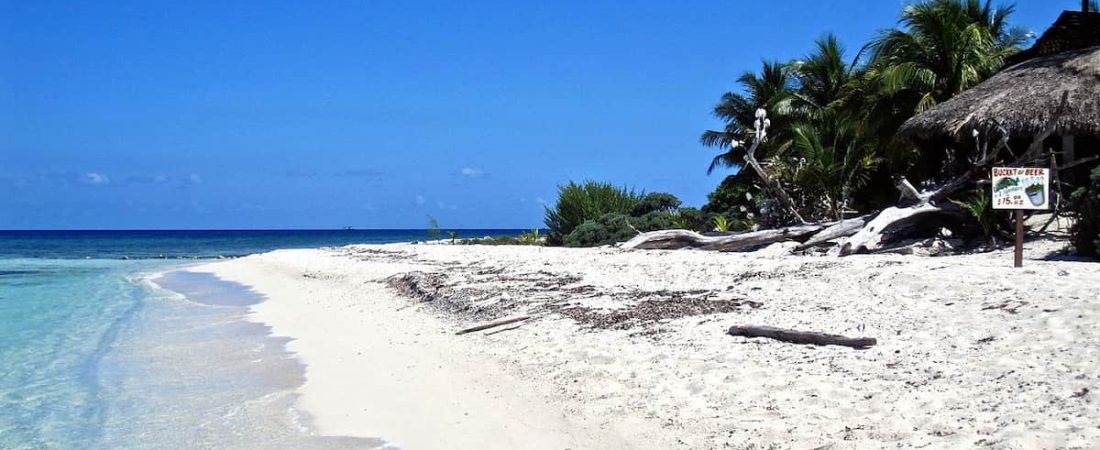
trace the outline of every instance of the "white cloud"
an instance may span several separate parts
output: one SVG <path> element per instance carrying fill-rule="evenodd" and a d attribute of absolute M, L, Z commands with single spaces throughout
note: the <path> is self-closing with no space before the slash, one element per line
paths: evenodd
<path fill-rule="evenodd" d="M 164 183 L 168 182 L 168 177 L 164 175 L 158 175 L 153 178 L 154 183 Z"/>
<path fill-rule="evenodd" d="M 542 204 L 544 205 L 548 203 L 546 200 L 540 197 L 539 196 L 536 200 L 537 203 Z"/>
<path fill-rule="evenodd" d="M 421 205 L 425 204 L 426 200 L 424 196 L 422 195 L 415 195 L 414 200 L 417 205 Z"/>
<path fill-rule="evenodd" d="M 478 178 L 484 175 L 484 172 L 479 168 L 465 167 L 460 170 L 460 174 L 467 177 L 474 178 Z"/>
<path fill-rule="evenodd" d="M 188 183 L 195 185 L 201 184 L 203 183 L 203 179 L 197 174 L 190 174 L 188 178 Z"/>
<path fill-rule="evenodd" d="M 83 183 L 91 185 L 105 185 L 110 183 L 109 177 L 103 174 L 92 172 L 84 174 L 81 180 Z"/>

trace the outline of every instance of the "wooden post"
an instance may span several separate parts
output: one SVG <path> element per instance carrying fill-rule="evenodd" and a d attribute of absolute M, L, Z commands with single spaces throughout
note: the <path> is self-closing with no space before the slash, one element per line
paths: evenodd
<path fill-rule="evenodd" d="M 1022 259 L 1023 251 L 1024 230 L 1023 221 L 1023 209 L 1016 209 L 1015 212 L 1016 228 L 1014 260 L 1014 267 L 1018 268 L 1022 267 L 1023 257 Z"/>
<path fill-rule="evenodd" d="M 1062 135 L 1062 155 L 1061 160 L 1064 165 L 1077 160 L 1075 153 L 1075 144 L 1074 135 Z M 1072 186 L 1075 180 L 1073 174 L 1074 171 L 1068 171 L 1064 177 L 1064 180 Z M 1055 184 L 1055 188 L 1057 189 L 1059 185 Z M 1056 175 L 1061 175 L 1056 172 L 1053 173 Z"/>

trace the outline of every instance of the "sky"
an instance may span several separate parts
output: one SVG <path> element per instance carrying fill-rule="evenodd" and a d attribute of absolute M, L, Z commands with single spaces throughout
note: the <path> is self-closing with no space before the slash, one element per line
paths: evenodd
<path fill-rule="evenodd" d="M 425 228 L 429 214 L 444 228 L 527 228 L 541 225 L 545 204 L 555 201 L 557 186 L 569 180 L 605 180 L 641 191 L 674 193 L 688 205 L 698 206 L 729 171 L 705 174 L 715 150 L 698 144 L 700 132 L 720 126 L 709 110 L 740 73 L 758 68 L 763 58 L 785 60 L 807 53 L 821 33 L 834 31 L 852 54 L 881 29 L 893 26 L 905 1 L 893 0 L 692 1 L 491 1 L 445 2 L 308 1 L 69 2 L 0 0 L 0 229 Z M 1078 0 L 1020 0 L 1011 22 L 1041 33 L 1063 9 L 1079 8 Z"/>

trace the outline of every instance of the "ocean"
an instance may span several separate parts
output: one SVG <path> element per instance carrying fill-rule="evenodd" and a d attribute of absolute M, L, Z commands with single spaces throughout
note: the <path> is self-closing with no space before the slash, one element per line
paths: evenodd
<path fill-rule="evenodd" d="M 265 326 L 243 320 L 249 306 L 263 299 L 245 287 L 192 273 L 172 270 L 213 258 L 238 256 L 278 249 L 426 240 L 425 230 L 281 230 L 277 231 L 0 231 L 0 449 L 227 448 L 377 448 L 385 443 L 381 440 L 314 436 L 308 415 L 294 409 L 295 388 L 303 382 L 303 366 L 285 350 L 285 338 L 273 337 Z M 516 235 L 522 230 L 460 230 L 460 237 Z"/>

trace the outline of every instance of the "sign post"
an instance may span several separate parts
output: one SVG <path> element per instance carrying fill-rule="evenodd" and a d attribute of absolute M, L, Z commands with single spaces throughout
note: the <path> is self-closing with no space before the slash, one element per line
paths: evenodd
<path fill-rule="evenodd" d="M 1023 258 L 1022 254 L 1024 233 L 1023 220 L 1023 210 L 1045 210 L 1049 209 L 1050 200 L 1049 195 L 1049 169 L 1043 168 L 1000 168 L 994 167 L 992 171 L 992 208 L 997 209 L 1015 209 L 1016 232 L 1015 240 L 1014 267 L 1022 267 Z"/>

